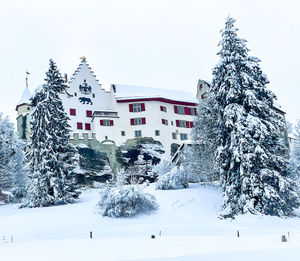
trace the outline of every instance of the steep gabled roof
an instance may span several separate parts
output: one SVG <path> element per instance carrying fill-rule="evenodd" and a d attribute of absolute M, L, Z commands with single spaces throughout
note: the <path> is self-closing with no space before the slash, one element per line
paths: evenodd
<path fill-rule="evenodd" d="M 28 87 L 26 87 L 23 92 L 22 96 L 17 105 L 17 106 L 23 104 L 29 104 L 30 102 L 30 100 L 31 96 L 32 96 Z"/>

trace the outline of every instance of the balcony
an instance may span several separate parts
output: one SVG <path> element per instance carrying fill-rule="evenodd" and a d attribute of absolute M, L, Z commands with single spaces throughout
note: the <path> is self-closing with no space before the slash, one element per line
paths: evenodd
<path fill-rule="evenodd" d="M 91 117 L 95 118 L 93 117 L 108 118 L 119 118 L 118 113 L 119 112 L 105 111 L 94 111 L 93 116 Z"/>

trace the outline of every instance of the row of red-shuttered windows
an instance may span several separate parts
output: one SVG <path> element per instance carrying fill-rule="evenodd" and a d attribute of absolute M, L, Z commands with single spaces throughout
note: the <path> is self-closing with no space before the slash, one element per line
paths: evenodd
<path fill-rule="evenodd" d="M 191 121 L 183 121 L 181 122 L 185 122 L 185 126 L 180 126 L 180 120 L 176 120 L 176 127 L 181 127 L 185 128 L 183 127 L 188 128 L 193 128 L 193 122 Z"/>
<path fill-rule="evenodd" d="M 77 129 L 82 130 L 83 128 L 83 123 L 79 122 L 77 122 Z M 91 126 L 90 123 L 85 123 L 84 126 L 85 126 L 85 130 L 91 130 Z"/>
<path fill-rule="evenodd" d="M 185 113 L 179 113 L 179 107 L 183 108 L 180 106 L 178 106 L 174 105 L 174 111 L 176 114 L 191 115 L 196 116 L 197 114 L 197 110 L 196 108 L 184 107 L 183 106 L 184 112 Z"/>
<path fill-rule="evenodd" d="M 93 112 L 90 110 L 86 110 L 86 117 L 92 117 Z M 72 116 L 76 116 L 76 109 L 71 108 L 70 111 L 70 115 Z"/>
<path fill-rule="evenodd" d="M 139 103 L 141 104 L 137 104 L 135 105 L 140 105 L 140 111 L 145 111 L 145 103 Z M 129 104 L 129 112 L 134 112 L 134 104 Z M 138 112 L 137 110 L 136 112 Z"/>
<path fill-rule="evenodd" d="M 130 124 L 133 125 L 145 125 L 146 123 L 146 118 L 142 117 L 144 118 L 131 118 L 130 120 Z"/>

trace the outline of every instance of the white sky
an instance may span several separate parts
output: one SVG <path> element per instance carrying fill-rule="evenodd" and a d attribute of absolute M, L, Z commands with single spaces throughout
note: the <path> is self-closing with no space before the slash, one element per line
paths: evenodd
<path fill-rule="evenodd" d="M 299 42 L 300 38 L 300 5 L 297 0 L 274 1 L 258 0 L 193 0 L 148 0 L 122 0 L 118 1 L 66 0 L 0 0 L 0 36 L 1 58 L 0 68 L 1 82 L 0 111 L 14 120 L 16 116 L 15 106 L 21 96 L 25 86 L 25 72 L 27 68 L 31 74 L 29 81 L 31 91 L 43 81 L 50 57 L 54 59 L 62 73 L 72 74 L 80 62 L 79 57 L 85 56 L 100 82 L 107 86 L 112 83 L 140 85 L 196 92 L 197 79 L 201 78 L 210 81 L 212 68 L 217 62 L 217 45 L 220 39 L 220 31 L 224 26 L 225 19 L 229 14 L 237 20 L 236 24 L 240 31 L 240 36 L 248 40 L 248 46 L 251 50 L 250 54 L 259 57 L 262 61 L 261 65 L 270 80 L 269 88 L 275 92 L 282 107 L 287 113 L 287 119 L 293 122 L 300 117 L 300 91 L 298 79 L 300 72 Z"/>

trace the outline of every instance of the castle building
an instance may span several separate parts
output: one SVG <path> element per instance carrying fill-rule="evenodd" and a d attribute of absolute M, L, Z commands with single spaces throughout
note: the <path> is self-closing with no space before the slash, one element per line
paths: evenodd
<path fill-rule="evenodd" d="M 68 89 L 67 93 L 60 95 L 66 112 L 70 118 L 71 134 L 71 140 L 91 140 L 95 139 L 101 143 L 110 143 L 119 146 L 129 139 L 149 137 L 161 142 L 167 154 L 172 152 L 186 140 L 191 139 L 191 130 L 193 126 L 193 121 L 197 113 L 196 107 L 198 102 L 196 95 L 188 92 L 182 91 L 135 86 L 112 84 L 109 91 L 105 90 L 99 82 L 84 58 L 68 82 Z M 18 114 L 17 121 L 17 128 L 20 138 L 28 140 L 29 136 L 30 99 L 31 95 L 27 86 L 16 108 Z"/>

